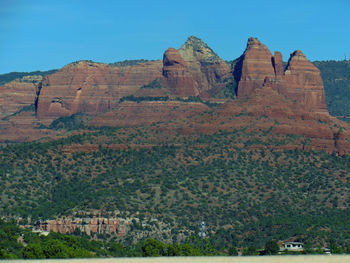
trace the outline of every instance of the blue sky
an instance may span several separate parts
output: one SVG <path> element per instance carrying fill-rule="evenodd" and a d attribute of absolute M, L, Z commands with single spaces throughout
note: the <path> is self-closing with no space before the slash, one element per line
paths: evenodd
<path fill-rule="evenodd" d="M 107 63 L 129 59 L 160 59 L 168 47 L 179 48 L 191 34 L 203 39 L 222 59 L 230 60 L 240 56 L 245 49 L 247 38 L 251 36 L 258 37 L 273 53 L 276 49 L 282 52 L 284 60 L 288 60 L 289 54 L 299 48 L 311 60 L 343 60 L 345 53 L 350 59 L 350 0 L 286 0 L 267 1 L 251 0 L 247 1 L 223 0 L 185 0 L 168 1 L 148 0 L 117 0 L 113 1 L 101 0 L 96 1 L 82 0 L 0 0 L 0 74 L 15 71 L 47 70 L 61 67 L 71 62 L 84 59 Z"/>

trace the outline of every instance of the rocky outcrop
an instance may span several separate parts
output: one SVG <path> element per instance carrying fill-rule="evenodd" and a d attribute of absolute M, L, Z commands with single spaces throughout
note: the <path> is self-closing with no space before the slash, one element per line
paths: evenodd
<path fill-rule="evenodd" d="M 165 80 L 163 82 L 170 90 L 173 95 L 183 97 L 196 96 L 199 94 L 198 85 L 199 84 L 195 83 L 189 71 L 187 63 L 183 59 L 180 54 L 177 50 L 173 48 L 169 48 L 164 54 L 163 59 L 163 75 Z"/>
<path fill-rule="evenodd" d="M 201 40 L 193 36 L 190 36 L 183 46 L 178 50 L 171 48 L 164 53 L 163 64 L 163 82 L 165 86 L 169 87 L 171 92 L 178 97 L 200 96 L 204 98 L 212 97 L 226 86 L 231 79 L 230 69 L 226 62 L 225 62 L 214 53 L 212 49 Z"/>
<path fill-rule="evenodd" d="M 0 119 L 5 118 L 3 117 L 9 116 L 18 112 L 25 107 L 34 104 L 35 99 L 37 90 L 38 83 L 42 80 L 42 76 L 25 76 L 25 77 L 18 79 L 12 81 L 1 86 L 0 87 Z"/>
<path fill-rule="evenodd" d="M 299 50 L 297 50 L 291 54 L 286 71 L 285 70 L 284 84 L 279 89 L 282 94 L 289 98 L 297 101 L 301 104 L 306 106 L 311 109 L 318 112 L 327 112 L 325 101 L 325 96 L 323 84 L 319 69 L 306 59 L 305 55 Z"/>
<path fill-rule="evenodd" d="M 282 55 L 279 51 L 275 51 L 274 55 L 272 59 L 274 71 L 275 73 L 275 77 L 277 80 L 281 80 L 282 79 L 284 74 L 283 59 Z"/>
<path fill-rule="evenodd" d="M 224 80 L 231 77 L 231 72 L 230 68 L 227 63 L 220 58 L 211 48 L 200 39 L 194 36 L 190 36 L 186 42 L 180 47 L 179 52 L 183 59 L 188 65 L 189 71 L 196 84 L 198 88 L 200 93 L 208 91 L 213 91 L 214 94 L 216 90 L 219 90 L 224 87 L 225 84 L 223 84 Z"/>
<path fill-rule="evenodd" d="M 254 90 L 262 86 L 265 78 L 268 77 L 272 83 L 272 87 L 287 98 L 296 101 L 301 106 L 315 112 L 328 114 L 325 102 L 325 97 L 322 79 L 319 71 L 312 63 L 308 61 L 303 53 L 298 50 L 292 53 L 289 60 L 288 65 L 285 71 L 283 69 L 283 62 L 281 53 L 277 51 L 273 56 L 266 46 L 255 38 L 249 38 L 246 49 L 241 58 L 242 67 L 237 92 L 238 97 L 250 96 Z"/>
<path fill-rule="evenodd" d="M 187 42 L 178 50 L 170 48 L 164 53 L 163 61 L 153 61 L 130 66 L 114 66 L 86 61 L 82 61 L 70 64 L 55 73 L 44 78 L 38 87 L 39 91 L 36 101 L 36 112 L 38 119 L 45 124 L 49 124 L 53 119 L 63 116 L 69 116 L 78 112 L 82 112 L 92 116 L 108 112 L 118 104 L 121 98 L 131 95 L 138 96 L 168 96 L 186 98 L 192 96 L 200 96 L 209 98 L 225 87 L 232 78 L 229 66 L 221 59 L 201 40 L 193 36 L 188 38 Z M 142 88 L 158 79 L 163 88 Z"/>
<path fill-rule="evenodd" d="M 287 149 L 310 150 L 324 151 L 330 153 L 336 153 L 340 155 L 348 153 L 350 148 L 350 144 L 349 140 L 344 138 L 350 138 L 350 125 L 342 122 L 326 114 L 311 111 L 307 108 L 300 106 L 299 102 L 287 99 L 278 90 L 274 89 L 274 80 L 265 77 L 264 82 L 260 88 L 256 88 L 250 95 L 235 101 L 230 101 L 218 108 L 219 119 L 223 126 L 218 123 L 211 123 L 210 126 L 220 130 L 233 131 L 237 129 L 246 129 L 247 133 L 251 133 L 258 134 L 265 130 L 266 134 L 262 137 L 277 136 L 284 137 L 284 143 L 281 143 L 274 139 L 260 145 L 251 144 L 252 148 L 266 147 L 274 149 Z M 232 128 L 229 126 L 225 127 L 226 123 L 231 124 Z M 285 141 L 286 136 L 291 136 Z"/>
<path fill-rule="evenodd" d="M 269 77 L 270 79 L 274 79 L 275 75 L 274 69 L 271 61 L 272 55 L 268 48 L 264 45 L 258 40 L 254 38 L 249 38 L 248 40 L 246 49 L 244 53 L 241 58 L 242 62 L 241 75 L 238 86 L 237 93 L 237 97 L 242 97 L 251 95 L 256 88 L 261 88 L 263 84 L 266 77 Z"/>
<path fill-rule="evenodd" d="M 77 112 L 81 112 L 92 115 L 102 113 L 110 110 L 114 106 L 119 103 L 120 98 L 133 94 L 142 86 L 149 83 L 162 75 L 162 65 L 161 61 L 155 61 L 138 64 L 134 66 L 127 66 L 123 67 L 85 61 L 70 64 L 53 74 L 45 77 L 39 87 L 40 92 L 37 98 L 37 117 L 41 120 L 48 120 L 50 123 L 54 118 L 71 115 Z"/>
<path fill-rule="evenodd" d="M 62 233 L 72 233 L 78 229 L 88 235 L 97 234 L 113 234 L 117 236 L 125 236 L 128 226 L 131 223 L 122 219 L 110 218 L 95 218 L 82 218 L 70 219 L 72 218 L 41 221 L 36 222 L 34 229 L 40 231 L 45 231 L 50 232 L 50 231 Z"/>

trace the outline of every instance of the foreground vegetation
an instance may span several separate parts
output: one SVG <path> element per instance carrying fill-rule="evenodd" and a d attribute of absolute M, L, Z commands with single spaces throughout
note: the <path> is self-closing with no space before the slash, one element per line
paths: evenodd
<path fill-rule="evenodd" d="M 22 229 L 17 226 L 15 222 L 7 222 L 0 220 L 0 259 L 12 259 L 19 258 L 30 259 L 53 258 L 80 258 L 103 257 L 136 257 L 159 256 L 202 256 L 225 255 L 227 252 L 217 250 L 211 245 L 207 239 L 203 240 L 199 238 L 192 237 L 182 244 L 168 244 L 149 238 L 138 242 L 138 243 L 127 246 L 115 241 L 101 241 L 91 240 L 86 236 L 80 233 L 80 236 L 66 235 L 52 232 L 47 236 L 32 232 L 28 229 Z M 236 249 L 231 249 L 230 252 L 236 253 Z"/>
<path fill-rule="evenodd" d="M 58 233 L 50 232 L 47 236 L 32 232 L 31 230 L 19 228 L 14 221 L 6 222 L 0 219 L 0 259 L 45 259 L 60 258 L 85 258 L 108 257 L 144 257 L 169 256 L 238 256 L 238 249 L 232 246 L 224 247 L 216 247 L 214 238 L 200 238 L 196 236 L 191 236 L 181 243 L 166 243 L 150 238 L 142 240 L 134 244 L 126 245 L 114 240 L 106 241 L 102 241 L 92 240 L 82 233 L 76 233 L 76 235 L 66 235 Z M 280 251 L 276 241 L 270 240 L 265 243 L 262 251 L 264 255 L 276 255 Z M 245 256 L 259 255 L 257 248 L 253 246 L 242 249 L 242 255 Z M 333 245 L 331 248 L 332 253 L 346 253 L 350 254 L 350 247 L 344 248 Z M 306 251 L 298 253 L 309 254 L 324 254 L 323 250 L 319 249 L 311 249 L 311 247 L 306 247 Z"/>

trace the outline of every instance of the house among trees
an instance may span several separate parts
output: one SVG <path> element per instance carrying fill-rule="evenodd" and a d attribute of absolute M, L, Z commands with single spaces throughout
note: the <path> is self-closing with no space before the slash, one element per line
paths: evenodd
<path fill-rule="evenodd" d="M 280 247 L 280 251 L 287 251 L 285 250 L 299 252 L 304 251 L 304 244 L 300 242 L 284 242 L 281 248 Z"/>

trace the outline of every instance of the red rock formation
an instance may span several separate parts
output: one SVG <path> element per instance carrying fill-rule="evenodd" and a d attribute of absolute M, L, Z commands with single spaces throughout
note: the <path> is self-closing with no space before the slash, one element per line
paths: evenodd
<path fill-rule="evenodd" d="M 282 79 L 282 78 L 284 74 L 283 60 L 282 55 L 279 51 L 275 51 L 275 53 L 273 57 L 273 65 L 275 73 L 276 79 Z"/>
<path fill-rule="evenodd" d="M 54 220 L 38 221 L 35 225 L 36 230 L 51 232 L 49 231 L 64 233 L 73 233 L 78 228 L 81 232 L 85 232 L 87 235 L 98 234 L 114 234 L 117 236 L 125 236 L 128 226 L 129 222 L 122 220 L 114 218 L 95 218 L 79 218 L 73 219 L 69 218 L 65 219 L 58 219 Z"/>
<path fill-rule="evenodd" d="M 0 119 L 15 113 L 22 109 L 24 106 L 28 106 L 34 103 L 36 95 L 37 89 L 37 84 L 41 81 L 42 77 L 40 76 L 26 76 L 26 77 L 9 82 L 0 87 Z"/>
<path fill-rule="evenodd" d="M 182 58 L 180 54 L 177 50 L 173 48 L 169 48 L 164 54 L 163 59 L 163 75 L 165 79 L 165 85 L 170 88 L 171 93 L 178 97 L 182 97 L 197 96 L 199 93 L 197 86 L 189 72 L 187 64 Z"/>
<path fill-rule="evenodd" d="M 107 112 L 120 103 L 120 98 L 131 95 L 136 96 L 165 96 L 179 97 L 200 96 L 209 99 L 226 86 L 232 77 L 229 66 L 221 59 L 204 43 L 198 38 L 190 37 L 184 45 L 178 50 L 170 48 L 164 53 L 163 63 L 157 61 L 139 64 L 135 66 L 117 67 L 104 64 L 84 61 L 68 65 L 55 73 L 45 78 L 40 85 L 40 93 L 37 99 L 37 117 L 45 124 L 49 124 L 53 119 L 63 116 L 69 116 L 78 112 L 82 112 L 92 116 Z M 149 89 L 141 87 L 148 84 L 158 78 L 164 88 Z"/>
<path fill-rule="evenodd" d="M 295 100 L 299 103 L 317 112 L 328 113 L 325 102 L 325 95 L 323 86 L 323 82 L 321 77 L 319 69 L 306 59 L 305 55 L 299 50 L 297 50 L 291 54 L 285 74 L 284 80 L 285 84 L 280 88 L 280 92 L 289 98 Z"/>
<path fill-rule="evenodd" d="M 67 116 L 79 112 L 83 112 L 92 115 L 108 111 L 114 106 L 119 103 L 120 98 L 134 93 L 142 86 L 149 83 L 155 79 L 161 77 L 162 71 L 162 65 L 161 61 L 156 61 L 143 63 L 133 66 L 119 67 L 105 64 L 82 61 L 81 62 L 70 64 L 53 74 L 46 77 L 42 82 L 40 88 L 40 94 L 37 101 L 37 117 L 41 120 L 50 122 L 55 118 L 62 116 Z"/>
<path fill-rule="evenodd" d="M 248 40 L 246 49 L 244 53 L 241 58 L 243 60 L 241 72 L 241 77 L 238 85 L 237 94 L 238 97 L 242 97 L 251 95 L 254 90 L 261 87 L 264 81 L 265 77 L 269 77 L 271 79 L 275 79 L 275 72 L 271 61 L 272 55 L 265 45 L 255 38 L 249 38 Z"/>
<path fill-rule="evenodd" d="M 224 79 L 228 79 L 232 76 L 230 68 L 227 63 L 214 53 L 214 52 L 210 47 L 197 37 L 190 36 L 186 42 L 181 47 L 179 50 L 180 55 L 187 64 L 188 65 L 188 69 L 198 88 L 200 93 L 205 93 L 206 91 L 210 91 L 214 94 L 219 90 L 225 87 L 226 83 L 222 83 L 226 80 Z"/>
<path fill-rule="evenodd" d="M 242 57 L 242 68 L 237 93 L 238 97 L 250 96 L 256 88 L 262 87 L 265 76 L 272 80 L 272 87 L 277 90 L 288 99 L 295 100 L 301 107 L 305 107 L 315 112 L 328 114 L 325 102 L 325 97 L 322 79 L 319 70 L 310 62 L 306 58 L 302 52 L 298 50 L 292 53 L 285 73 L 283 70 L 283 62 L 281 53 L 277 51 L 273 57 L 271 53 L 261 42 L 254 38 L 249 38 L 246 49 Z"/>
<path fill-rule="evenodd" d="M 346 138 L 350 138 L 350 125 L 335 119 L 326 114 L 314 112 L 306 107 L 301 107 L 299 102 L 287 99 L 281 94 L 273 88 L 274 82 L 266 78 L 261 88 L 255 89 L 250 96 L 231 102 L 230 101 L 218 108 L 218 114 L 222 117 L 217 121 L 221 121 L 222 126 L 218 123 L 209 123 L 209 125 L 216 129 L 229 131 L 234 129 L 246 127 L 248 132 L 259 133 L 264 130 L 279 136 L 290 135 L 302 136 L 299 143 L 294 142 L 289 145 L 283 145 L 282 148 L 271 140 L 268 144 L 262 145 L 253 145 L 253 147 L 267 147 L 275 149 L 283 149 L 288 146 L 288 149 L 313 150 L 320 150 L 330 153 L 334 152 L 341 155 L 349 152 L 350 147 L 350 143 Z M 302 141 L 306 138 L 309 140 L 308 144 Z M 228 117 L 231 121 L 225 121 Z M 236 124 L 230 127 L 228 124 Z"/>

